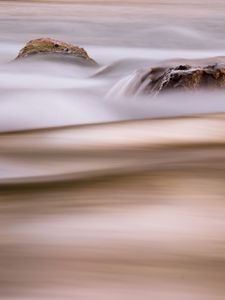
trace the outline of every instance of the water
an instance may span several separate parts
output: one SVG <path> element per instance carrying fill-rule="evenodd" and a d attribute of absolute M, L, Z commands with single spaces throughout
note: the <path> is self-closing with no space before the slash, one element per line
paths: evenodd
<path fill-rule="evenodd" d="M 224 300 L 225 226 L 224 182 L 225 158 L 224 146 L 225 140 L 225 107 L 224 92 L 173 94 L 156 97 L 134 95 L 137 79 L 144 69 L 152 66 L 188 62 L 199 65 L 217 60 L 223 63 L 225 50 L 224 17 L 225 1 L 129 1 L 54 1 L 42 2 L 0 1 L 0 243 L 0 299 L 8 300 L 33 299 L 92 299 L 155 299 L 160 300 L 169 299 Z M 12 61 L 28 40 L 47 36 L 83 46 L 100 65 L 95 68 L 74 64 L 69 61 L 38 61 L 16 63 Z"/>

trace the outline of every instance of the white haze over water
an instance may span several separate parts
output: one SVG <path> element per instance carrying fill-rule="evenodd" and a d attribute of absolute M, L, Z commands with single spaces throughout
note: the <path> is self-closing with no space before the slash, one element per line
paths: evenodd
<path fill-rule="evenodd" d="M 124 97 L 116 102 L 105 97 L 111 89 L 118 81 L 132 73 L 138 68 L 151 66 L 165 60 L 182 58 L 191 59 L 205 58 L 224 55 L 225 43 L 225 35 L 223 30 L 225 23 L 221 13 L 223 2 L 219 1 L 213 4 L 213 8 L 208 4 L 196 3 L 201 9 L 201 15 L 197 14 L 190 4 L 183 3 L 186 13 L 181 15 L 182 7 L 178 2 L 154 3 L 150 1 L 145 1 L 139 5 L 122 3 L 119 7 L 107 2 L 100 4 L 53 4 L 45 4 L 16 2 L 2 2 L 0 16 L 0 85 L 1 95 L 0 130 L 17 130 L 25 128 L 33 128 L 101 122 L 114 121 L 136 118 L 172 115 L 179 115 L 206 112 L 224 112 L 224 105 L 221 94 L 214 97 L 212 106 L 210 97 L 201 94 L 183 98 L 178 95 L 177 104 L 174 108 L 175 97 L 166 100 L 162 108 L 159 101 L 158 109 L 156 99 L 124 99 Z M 66 64 L 49 63 L 24 65 L 16 65 L 6 64 L 15 58 L 18 52 L 29 39 L 48 36 L 77 44 L 85 48 L 88 52 L 100 65 L 99 69 L 110 66 L 101 76 L 92 77 L 99 71 Z M 201 106 L 203 98 L 205 105 Z M 214 14 L 209 13 L 213 10 Z"/>
<path fill-rule="evenodd" d="M 149 97 L 132 99 L 129 95 L 126 99 L 122 92 L 126 85 L 124 81 L 129 79 L 136 69 L 157 64 L 162 61 L 177 58 L 206 58 L 212 56 L 222 56 L 222 51 L 187 50 L 143 49 L 139 48 L 87 46 L 87 51 L 102 65 L 96 69 L 79 66 L 53 62 L 34 62 L 15 64 L 7 63 L 16 56 L 19 50 L 23 45 L 8 44 L 4 43 L 1 49 L 3 56 L 7 58 L 0 67 L 1 108 L 0 113 L 0 127 L 1 131 L 68 125 L 103 122 L 152 117 L 175 116 L 209 112 L 223 112 L 225 108 L 225 103 L 222 92 L 212 96 L 201 93 L 186 95 L 174 95 L 161 99 L 157 99 Z M 117 86 L 122 78 L 122 86 L 119 91 Z M 117 97 L 118 92 L 122 97 Z M 94 75 L 100 72 L 98 76 Z"/>

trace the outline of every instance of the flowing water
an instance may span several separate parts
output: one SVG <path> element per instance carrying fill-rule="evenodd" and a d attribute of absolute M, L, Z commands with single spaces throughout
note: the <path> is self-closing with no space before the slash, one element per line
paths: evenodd
<path fill-rule="evenodd" d="M 224 92 L 204 92 L 166 95 L 159 97 L 141 96 L 137 89 L 140 76 L 151 66 L 190 62 L 199 65 L 218 61 L 224 63 L 225 45 L 225 4 L 223 0 L 207 1 L 150 0 L 138 1 L 0 1 L 0 299 L 9 300 L 43 299 L 114 300 L 163 299 L 223 300 L 225 296 L 224 280 L 225 276 L 225 185 L 225 103 Z M 96 68 L 75 64 L 70 61 L 33 60 L 14 63 L 14 59 L 27 41 L 39 37 L 52 37 L 82 46 L 100 64 Z"/>

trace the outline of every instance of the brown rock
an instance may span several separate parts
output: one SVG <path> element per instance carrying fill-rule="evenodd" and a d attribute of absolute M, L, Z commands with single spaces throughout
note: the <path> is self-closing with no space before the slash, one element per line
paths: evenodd
<path fill-rule="evenodd" d="M 143 75 L 140 82 L 140 87 L 143 86 L 144 87 L 139 89 L 143 93 L 152 94 L 156 94 L 164 92 L 173 91 L 193 91 L 203 89 L 221 89 L 225 88 L 225 65 L 218 65 L 216 64 L 203 67 L 193 67 L 189 65 L 180 65 L 176 67 L 161 67 L 152 69 L 148 72 Z M 150 82 L 147 84 L 142 84 L 147 80 Z"/>
<path fill-rule="evenodd" d="M 49 38 L 41 38 L 39 39 L 35 39 L 30 41 L 26 44 L 24 48 L 21 49 L 16 59 L 20 59 L 38 55 L 44 55 L 49 54 L 47 55 L 62 56 L 68 56 L 76 58 L 81 60 L 81 61 L 90 63 L 94 65 L 98 64 L 91 58 L 89 56 L 85 50 L 84 49 L 62 41 L 56 40 Z"/>

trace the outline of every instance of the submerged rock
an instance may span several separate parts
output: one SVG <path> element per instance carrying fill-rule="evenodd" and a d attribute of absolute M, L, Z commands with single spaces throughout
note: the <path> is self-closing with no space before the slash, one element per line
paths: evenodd
<path fill-rule="evenodd" d="M 94 65 L 98 65 L 97 64 L 92 58 L 91 59 L 85 50 L 84 49 L 65 42 L 49 38 L 38 38 L 40 39 L 35 39 L 30 41 L 26 44 L 24 48 L 21 49 L 17 57 L 16 56 L 16 60 L 24 58 L 32 57 L 38 55 L 38 56 L 43 55 L 53 55 L 54 57 L 58 55 L 62 57 L 62 55 L 71 57 L 79 59 L 83 61 L 84 62 L 89 63 Z"/>
<path fill-rule="evenodd" d="M 149 69 L 139 70 L 119 81 L 111 90 L 107 95 L 116 97 L 138 95 L 145 94 L 156 95 L 167 92 L 180 91 L 191 91 L 208 89 L 209 90 L 214 90 L 225 89 L 225 64 L 215 64 L 211 65 L 198 67 L 189 65 L 181 65 L 174 67 L 166 66 L 168 67 L 156 67 Z"/>

